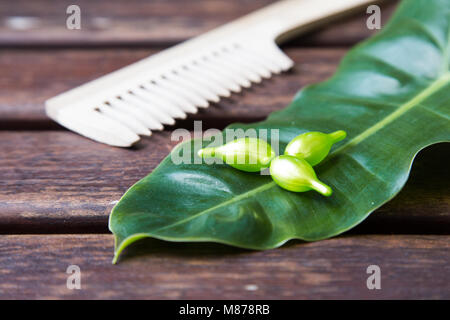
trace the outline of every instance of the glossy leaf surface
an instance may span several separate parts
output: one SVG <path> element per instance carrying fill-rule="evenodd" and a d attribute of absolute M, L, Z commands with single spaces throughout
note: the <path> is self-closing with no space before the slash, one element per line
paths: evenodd
<path fill-rule="evenodd" d="M 352 49 L 343 60 L 336 74 L 328 81 L 307 87 L 299 92 L 290 106 L 269 116 L 266 121 L 249 125 L 234 124 L 230 128 L 279 129 L 281 154 L 289 141 L 301 133 L 309 131 L 331 132 L 342 129 L 348 133 L 347 138 L 333 146 L 327 158 L 314 168 L 319 178 L 333 189 L 333 196 L 326 198 L 315 192 L 295 193 L 281 189 L 267 176 L 242 172 L 225 165 L 185 164 L 176 166 L 168 156 L 151 174 L 134 185 L 114 208 L 110 218 L 110 228 L 116 237 L 116 258 L 123 248 L 143 236 L 175 241 L 213 241 L 246 248 L 261 249 L 274 248 L 293 238 L 311 241 L 327 238 L 342 233 L 364 220 L 370 213 L 395 196 L 406 182 L 414 156 L 423 148 L 431 144 L 450 140 L 450 97 L 449 44 L 450 0 L 410 0 L 402 2 L 388 25 L 375 36 Z M 193 148 L 191 158 L 197 157 Z"/>

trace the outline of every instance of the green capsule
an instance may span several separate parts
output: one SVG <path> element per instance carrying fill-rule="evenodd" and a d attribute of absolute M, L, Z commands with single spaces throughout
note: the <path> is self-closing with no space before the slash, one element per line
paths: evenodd
<path fill-rule="evenodd" d="M 321 162 L 328 154 L 333 144 L 334 144 L 342 140 L 346 137 L 346 131 L 341 130 L 328 134 L 317 132 L 309 132 L 301 134 L 292 140 L 287 146 L 285 150 L 285 154 L 304 159 L 310 164 L 314 166 Z"/>
<path fill-rule="evenodd" d="M 203 158 L 220 158 L 227 164 L 239 170 L 250 172 L 257 172 L 269 167 L 271 161 L 276 155 L 276 154 L 270 145 L 265 141 L 260 139 L 247 137 L 245 138 L 237 139 L 226 144 L 215 148 L 206 148 L 199 150 L 198 155 Z"/>
<path fill-rule="evenodd" d="M 270 173 L 274 181 L 281 187 L 287 190 L 295 192 L 303 192 L 311 190 L 315 190 L 325 196 L 329 196 L 332 194 L 332 190 L 329 186 L 318 180 L 315 171 L 309 163 L 303 159 L 288 155 L 282 155 L 272 160 L 270 166 Z"/>

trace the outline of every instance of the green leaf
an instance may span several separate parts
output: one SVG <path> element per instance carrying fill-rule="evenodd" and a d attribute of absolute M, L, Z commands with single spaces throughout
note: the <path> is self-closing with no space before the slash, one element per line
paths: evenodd
<path fill-rule="evenodd" d="M 370 213 L 395 196 L 406 182 L 413 159 L 418 151 L 431 144 L 450 140 L 450 75 L 449 66 L 450 44 L 449 36 L 450 4 L 449 0 L 411 0 L 403 2 L 390 22 L 380 33 L 351 50 L 343 60 L 336 74 L 329 81 L 307 87 L 300 91 L 288 108 L 271 114 L 266 121 L 249 125 L 234 124 L 230 128 L 280 129 L 280 150 L 298 134 L 309 131 L 333 132 L 341 129 L 347 131 L 348 138 L 334 146 L 329 156 L 315 168 L 319 178 L 334 189 L 333 196 L 325 198 L 315 192 L 295 193 L 281 189 L 267 176 L 242 172 L 225 165 L 187 164 L 175 165 L 169 156 L 148 176 L 130 188 L 113 210 L 110 219 L 110 228 L 116 238 L 116 258 L 125 247 L 140 238 L 151 237 L 173 241 L 212 241 L 251 249 L 267 249 L 279 246 L 293 238 L 314 241 L 337 235 L 353 227 L 365 219 Z M 173 152 L 177 152 L 186 145 L 181 145 Z M 192 161 L 197 156 L 192 149 Z"/>

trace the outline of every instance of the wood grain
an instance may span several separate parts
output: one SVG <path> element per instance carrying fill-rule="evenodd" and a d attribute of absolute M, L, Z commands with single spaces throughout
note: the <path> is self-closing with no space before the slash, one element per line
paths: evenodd
<path fill-rule="evenodd" d="M 3 50 L 0 56 L 0 69 L 2 73 L 0 80 L 0 129 L 16 130 L 21 129 L 54 129 L 60 128 L 45 115 L 44 106 L 45 100 L 55 95 L 75 87 L 152 54 L 157 51 L 150 49 L 140 49 L 52 50 Z M 192 127 L 193 120 L 203 120 L 217 127 L 223 127 L 232 122 L 251 122 L 264 119 L 270 112 L 280 109 L 288 105 L 297 91 L 303 86 L 324 80 L 333 74 L 339 61 L 345 53 L 347 49 L 300 49 L 290 48 L 285 51 L 296 63 L 294 69 L 287 73 L 276 76 L 219 102 L 207 109 L 201 110 L 196 115 L 192 115 L 185 121 L 178 121 L 176 127 Z"/>
<path fill-rule="evenodd" d="M 178 0 L 129 0 L 125 2 L 121 0 L 102 1 L 76 0 L 81 10 L 81 30 L 69 30 L 66 26 L 66 9 L 74 1 L 64 0 L 55 2 L 51 0 L 15 0 L 0 2 L 0 46 L 88 46 L 115 45 L 124 46 L 137 45 L 168 46 L 201 34 L 271 3 L 274 0 L 243 0 L 239 1 L 219 0 L 194 0 L 190 1 Z M 309 45 L 352 45 L 375 32 L 366 28 L 367 13 L 361 11 L 339 21 L 296 39 L 293 44 Z M 382 20 L 383 24 L 391 14 L 397 1 L 389 0 L 382 7 Z M 25 21 L 19 17 L 25 17 Z"/>
<path fill-rule="evenodd" d="M 423 299 L 450 299 L 450 267 L 448 263 L 450 244 L 450 236 L 359 236 L 343 237 L 312 243 L 291 242 L 279 249 L 264 251 L 247 251 L 215 244 L 195 243 L 187 244 L 163 242 L 151 239 L 143 240 L 130 247 L 117 265 L 111 265 L 113 246 L 113 237 L 109 235 L 13 235 L 0 237 L 0 299 L 24 298 L 29 299 L 237 299 Z M 81 270 L 81 290 L 69 290 L 66 286 L 67 277 L 66 270 L 69 265 L 78 265 Z M 381 269 L 381 290 L 368 290 L 366 284 L 368 276 L 366 270 L 369 265 L 378 265 Z"/>
<path fill-rule="evenodd" d="M 397 196 L 344 236 L 314 243 L 290 242 L 277 250 L 249 251 L 213 244 L 178 244 L 149 239 L 143 240 L 126 250 L 118 265 L 112 266 L 113 240 L 106 227 L 110 210 L 127 188 L 153 170 L 177 142 L 170 140 L 172 127 L 143 140 L 132 149 L 119 149 L 100 144 L 64 130 L 45 116 L 43 103 L 48 98 L 223 24 L 266 5 L 274 0 L 143 0 L 75 1 L 82 9 L 82 30 L 66 29 L 66 7 L 74 1 L 30 0 L 0 1 L 0 235 L 0 299 L 307 299 L 386 299 L 450 299 L 449 261 L 450 199 L 449 171 L 445 168 L 450 161 L 449 144 L 440 144 L 424 149 L 416 158 L 407 184 Z M 299 37 L 284 45 L 283 49 L 297 63 L 293 71 L 266 81 L 177 123 L 177 127 L 192 129 L 193 120 L 203 120 L 204 128 L 222 128 L 232 122 L 251 122 L 264 119 L 270 112 L 286 107 L 300 87 L 324 80 L 333 74 L 340 60 L 350 46 L 374 33 L 366 28 L 366 13 L 360 13 Z M 366 267 L 372 264 L 380 265 L 382 274 L 382 290 L 366 289 Z M 73 264 L 80 266 L 82 273 L 82 291 L 66 289 L 67 267 Z M 398 1 L 393 0 L 382 6 L 382 25 L 386 22 Z"/>
<path fill-rule="evenodd" d="M 130 186 L 151 172 L 170 151 L 178 141 L 171 141 L 171 132 L 155 133 L 152 137 L 143 139 L 134 149 L 124 149 L 111 147 L 91 141 L 73 133 L 60 131 L 33 131 L 23 132 L 0 131 L 0 149 L 3 153 L 0 157 L 0 233 L 66 233 L 107 232 L 107 217 L 113 205 Z M 447 171 L 440 169 L 450 162 L 450 150 L 445 143 L 425 149 L 416 159 L 409 182 L 403 191 L 392 201 L 374 213 L 361 227 L 362 232 L 380 233 L 393 232 L 422 233 L 448 233 L 450 225 L 449 176 Z"/>

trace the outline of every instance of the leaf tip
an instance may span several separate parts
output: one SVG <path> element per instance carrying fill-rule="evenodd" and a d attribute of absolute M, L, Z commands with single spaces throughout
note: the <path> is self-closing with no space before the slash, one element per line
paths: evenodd
<path fill-rule="evenodd" d="M 119 255 L 116 253 L 115 252 L 113 259 L 112 258 L 112 263 L 113 265 L 117 264 L 118 259 Z"/>

